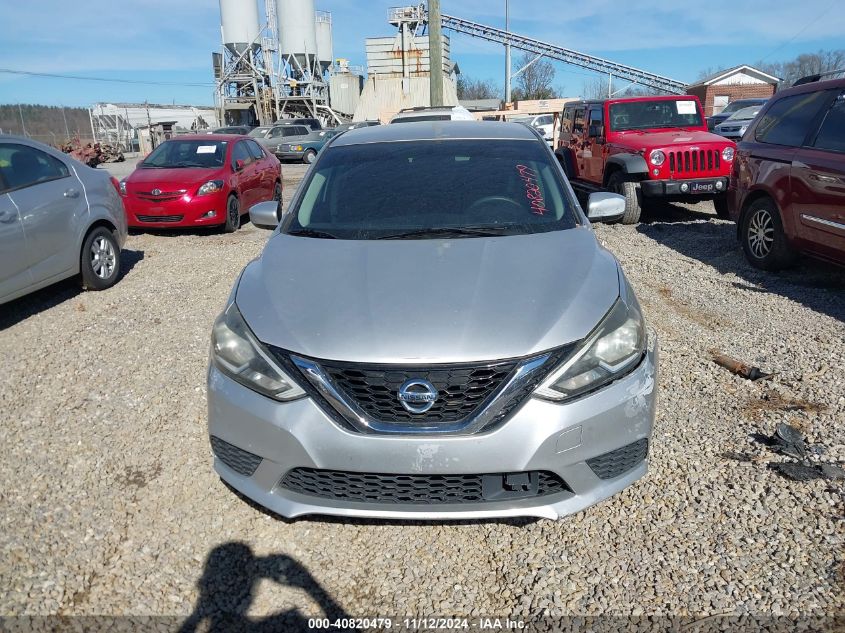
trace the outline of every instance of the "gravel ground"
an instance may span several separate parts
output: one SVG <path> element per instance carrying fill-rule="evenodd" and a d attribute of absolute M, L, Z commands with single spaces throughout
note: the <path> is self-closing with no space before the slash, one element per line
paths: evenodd
<path fill-rule="evenodd" d="M 621 260 L 661 341 L 661 391 L 649 476 L 612 499 L 561 521 L 529 520 L 445 523 L 332 520 L 317 517 L 287 521 L 263 512 L 224 486 L 212 471 L 205 424 L 205 372 L 210 328 L 239 270 L 260 251 L 268 234 L 248 224 L 234 235 L 214 233 L 139 234 L 131 236 L 122 257 L 126 277 L 103 293 L 81 293 L 73 283 L 64 283 L 0 308 L 0 402 L 3 457 L 0 467 L 0 614 L 111 614 L 197 616 L 226 612 L 251 616 L 331 613 L 364 616 L 408 614 L 668 614 L 701 617 L 720 613 L 816 615 L 845 613 L 845 482 L 790 482 L 771 471 L 765 462 L 784 460 L 753 440 L 755 433 L 771 434 L 779 420 L 799 425 L 814 447 L 813 460 L 845 461 L 845 273 L 812 261 L 791 272 L 773 276 L 750 269 L 735 242 L 735 226 L 715 219 L 708 204 L 687 208 L 676 206 L 636 227 L 599 226 L 598 236 Z M 777 373 L 771 379 L 753 383 L 733 375 L 708 360 L 714 348 Z M 285 165 L 287 194 L 304 172 L 303 165 Z"/>

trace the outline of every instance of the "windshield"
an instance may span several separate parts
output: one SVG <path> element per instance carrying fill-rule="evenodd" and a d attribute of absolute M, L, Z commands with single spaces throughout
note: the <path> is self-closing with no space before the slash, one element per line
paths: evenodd
<path fill-rule="evenodd" d="M 753 119 L 759 112 L 762 107 L 763 106 L 757 105 L 740 109 L 732 114 L 727 120 L 729 121 L 744 120 Z"/>
<path fill-rule="evenodd" d="M 268 133 L 271 128 L 268 126 L 261 126 L 263 127 L 258 127 L 249 132 L 248 136 L 255 138 L 262 138 L 266 137 Z"/>
<path fill-rule="evenodd" d="M 218 168 L 224 164 L 226 153 L 227 141 L 197 140 L 169 140 L 157 147 L 143 162 L 140 166 L 144 168 L 185 168 L 189 167 L 208 168 Z"/>
<path fill-rule="evenodd" d="M 295 207 L 283 224 L 283 232 L 323 238 L 356 239 L 386 239 L 530 234 L 571 228 L 576 225 L 576 214 L 544 146 L 534 141 L 498 140 L 450 140 L 364 144 L 331 148 L 315 164 Z"/>
<path fill-rule="evenodd" d="M 663 128 L 704 127 L 703 120 L 695 100 L 691 99 L 681 100 L 662 100 L 613 103 L 609 106 L 611 130 L 617 131 Z"/>

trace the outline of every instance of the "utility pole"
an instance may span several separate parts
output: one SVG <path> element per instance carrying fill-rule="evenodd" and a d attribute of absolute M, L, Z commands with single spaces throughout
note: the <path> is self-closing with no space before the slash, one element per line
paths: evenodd
<path fill-rule="evenodd" d="M 63 105 L 61 107 L 64 123 L 66 135 L 66 139 L 69 140 L 70 136 L 67 122 L 66 118 L 65 109 Z"/>
<path fill-rule="evenodd" d="M 19 114 L 20 116 L 22 127 L 23 135 L 25 136 L 29 136 L 26 130 L 24 119 L 22 111 L 21 105 L 22 104 L 18 103 Z"/>
<path fill-rule="evenodd" d="M 443 55 L 442 32 L 442 23 L 440 5 L 440 0 L 429 0 L 428 7 L 429 46 L 430 68 L 430 98 L 431 106 L 443 106 Z"/>
<path fill-rule="evenodd" d="M 505 0 L 505 11 L 506 13 L 505 28 L 508 39 L 505 45 L 505 102 L 510 104 L 511 100 L 511 47 L 509 41 L 509 0 Z"/>

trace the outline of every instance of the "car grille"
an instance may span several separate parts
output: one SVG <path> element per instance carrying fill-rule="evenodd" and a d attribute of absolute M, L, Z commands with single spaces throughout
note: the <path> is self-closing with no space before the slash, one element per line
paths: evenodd
<path fill-rule="evenodd" d="M 668 152 L 670 171 L 676 174 L 691 175 L 695 175 L 707 172 L 721 172 L 721 154 L 720 150 L 686 150 L 684 151 L 674 151 Z"/>
<path fill-rule="evenodd" d="M 615 450 L 587 460 L 589 466 L 600 479 L 611 479 L 619 476 L 632 469 L 646 458 L 648 451 L 648 439 L 644 438 Z"/>
<path fill-rule="evenodd" d="M 261 457 L 239 448 L 215 436 L 210 437 L 212 449 L 216 457 L 233 470 L 238 473 L 245 476 L 252 476 L 262 460 Z"/>
<path fill-rule="evenodd" d="M 350 472 L 304 468 L 295 468 L 287 473 L 280 483 L 280 487 L 303 495 L 346 501 L 392 504 L 445 504 L 487 502 L 505 499 L 538 497 L 570 491 L 565 482 L 554 473 L 546 471 L 532 471 L 528 473 L 515 473 L 533 481 L 531 490 L 502 493 L 500 483 L 507 474 L 410 475 Z"/>
<path fill-rule="evenodd" d="M 151 192 L 138 192 L 135 194 L 139 199 L 152 202 L 167 202 L 175 200 L 179 198 L 186 193 L 187 190 L 178 190 L 180 191 L 162 192 L 158 194 L 154 194 Z"/>
<path fill-rule="evenodd" d="M 320 363 L 337 387 L 350 396 L 359 407 L 373 418 L 381 421 L 411 423 L 423 420 L 426 424 L 456 422 L 470 415 L 504 382 L 516 365 L 516 361 L 479 365 L 434 365 L 422 367 L 358 365 L 321 361 Z M 412 379 L 421 379 L 430 382 L 437 390 L 439 395 L 432 408 L 423 414 L 412 414 L 405 409 L 397 398 L 398 391 L 405 382 Z"/>
<path fill-rule="evenodd" d="M 136 217 L 139 222 L 150 223 L 176 223 L 182 221 L 184 215 L 165 215 L 157 216 L 136 214 Z"/>

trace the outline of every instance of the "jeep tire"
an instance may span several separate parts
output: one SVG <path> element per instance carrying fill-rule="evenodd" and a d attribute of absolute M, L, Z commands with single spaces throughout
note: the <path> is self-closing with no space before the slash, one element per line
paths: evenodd
<path fill-rule="evenodd" d="M 713 205 L 717 216 L 722 219 L 729 220 L 730 216 L 727 198 L 727 196 L 723 194 L 724 195 L 720 195 L 713 199 Z"/>
<path fill-rule="evenodd" d="M 639 184 L 634 181 L 628 180 L 626 175 L 620 171 L 615 171 L 610 177 L 608 181 L 607 188 L 612 192 L 624 196 L 625 200 L 625 212 L 621 220 L 622 224 L 634 224 L 639 221 L 641 214 L 641 208 L 639 198 Z"/>

